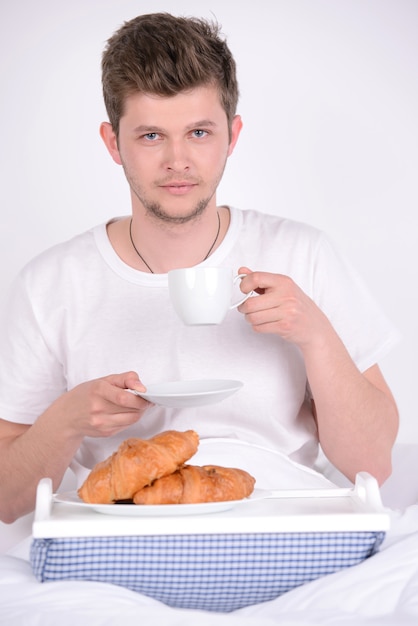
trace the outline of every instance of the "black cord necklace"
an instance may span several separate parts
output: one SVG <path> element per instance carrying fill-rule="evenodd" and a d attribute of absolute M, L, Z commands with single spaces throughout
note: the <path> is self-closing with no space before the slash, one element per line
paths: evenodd
<path fill-rule="evenodd" d="M 129 233 L 131 242 L 134 249 L 136 253 L 151 273 L 155 273 L 154 272 L 142 256 L 136 247 L 133 240 L 132 231 L 132 224 L 133 218 L 130 219 Z M 218 227 L 216 236 L 212 244 L 202 262 L 206 260 L 209 256 L 217 241 L 219 236 L 221 224 L 219 213 L 219 211 L 217 212 L 218 222 Z"/>

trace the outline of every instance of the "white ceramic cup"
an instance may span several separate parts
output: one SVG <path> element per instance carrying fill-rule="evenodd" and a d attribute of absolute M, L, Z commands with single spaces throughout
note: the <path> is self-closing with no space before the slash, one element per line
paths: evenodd
<path fill-rule="evenodd" d="M 245 274 L 235 276 L 232 269 L 225 267 L 194 267 L 168 271 L 168 283 L 170 299 L 176 312 L 182 321 L 188 325 L 197 325 L 218 324 L 222 322 L 229 310 L 237 307 L 254 293 L 244 294 L 237 302 L 232 302 L 235 284 L 245 276 Z"/>

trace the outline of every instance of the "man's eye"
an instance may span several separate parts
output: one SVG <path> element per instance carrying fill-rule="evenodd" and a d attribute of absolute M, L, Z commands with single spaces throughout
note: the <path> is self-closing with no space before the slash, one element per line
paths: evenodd
<path fill-rule="evenodd" d="M 158 137 L 159 136 L 158 133 L 154 132 L 149 132 L 151 133 L 148 133 L 143 136 L 144 138 L 145 139 L 149 141 L 155 141 Z"/>
<path fill-rule="evenodd" d="M 207 135 L 207 131 L 201 129 L 197 129 L 193 131 L 193 135 L 196 137 L 200 138 L 203 137 Z"/>

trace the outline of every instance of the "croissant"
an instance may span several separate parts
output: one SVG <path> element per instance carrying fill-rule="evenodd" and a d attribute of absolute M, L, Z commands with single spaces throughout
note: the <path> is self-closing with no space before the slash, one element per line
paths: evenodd
<path fill-rule="evenodd" d="M 158 479 L 148 486 L 143 488 L 133 495 L 134 504 L 183 504 L 226 501 L 243 499 L 251 494 L 254 488 L 255 480 L 251 475 L 244 470 L 210 465 L 200 466 L 185 465 L 170 475 Z"/>
<path fill-rule="evenodd" d="M 175 471 L 197 452 L 199 441 L 198 434 L 191 429 L 185 432 L 166 431 L 155 436 L 148 440 L 136 438 L 131 438 L 122 442 L 116 452 L 103 461 L 95 465 L 78 491 L 78 495 L 84 502 L 99 504 L 110 504 L 119 500 L 132 499 L 133 495 L 147 485 L 158 479 Z"/>

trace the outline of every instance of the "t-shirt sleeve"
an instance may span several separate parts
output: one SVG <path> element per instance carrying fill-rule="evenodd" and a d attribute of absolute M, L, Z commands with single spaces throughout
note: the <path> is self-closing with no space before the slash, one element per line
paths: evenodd
<path fill-rule="evenodd" d="M 32 424 L 41 413 L 60 395 L 67 389 L 62 365 L 47 342 L 32 304 L 30 294 L 30 276 L 22 272 L 15 280 L 11 288 L 6 309 L 3 314 L 0 329 L 0 418 L 10 421 L 25 424 Z"/>
<path fill-rule="evenodd" d="M 341 253 L 337 252 L 334 245 L 325 235 L 321 234 L 319 238 L 312 271 L 312 296 L 314 300 L 327 316 L 344 343 L 350 354 L 360 371 L 364 371 L 385 357 L 400 340 L 400 333 L 384 313 L 362 278 Z"/>

